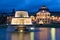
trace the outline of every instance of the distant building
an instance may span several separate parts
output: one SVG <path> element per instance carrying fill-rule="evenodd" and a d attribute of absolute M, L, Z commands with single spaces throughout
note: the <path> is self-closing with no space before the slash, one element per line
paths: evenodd
<path fill-rule="evenodd" d="M 51 18 L 51 23 L 60 23 L 60 17 L 58 16 L 51 16 L 50 20 Z"/>
<path fill-rule="evenodd" d="M 30 16 L 31 20 L 33 24 L 36 24 L 36 20 L 35 16 Z"/>
<path fill-rule="evenodd" d="M 40 10 L 39 8 L 39 11 L 36 15 L 36 17 L 37 23 L 42 24 L 49 24 L 50 22 L 50 13 L 47 7 L 46 6 L 42 6 Z"/>
<path fill-rule="evenodd" d="M 7 24 L 11 24 L 12 16 L 7 16 Z"/>

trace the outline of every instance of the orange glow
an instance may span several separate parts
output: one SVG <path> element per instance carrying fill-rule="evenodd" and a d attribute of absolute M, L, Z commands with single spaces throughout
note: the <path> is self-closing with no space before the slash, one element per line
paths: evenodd
<path fill-rule="evenodd" d="M 54 17 L 53 15 L 52 17 Z"/>
<path fill-rule="evenodd" d="M 11 24 L 17 25 L 21 24 L 24 25 L 28 25 L 32 24 L 31 19 L 32 18 L 12 18 L 12 20 Z"/>
<path fill-rule="evenodd" d="M 48 38 L 49 32 L 50 31 L 49 28 L 40 28 L 38 29 L 42 31 L 39 33 L 39 39 L 42 40 L 48 40 L 49 36 Z"/>
<path fill-rule="evenodd" d="M 46 17 L 41 17 L 44 18 Z"/>
<path fill-rule="evenodd" d="M 34 16 L 30 16 L 31 19 L 34 20 L 35 20 L 35 17 Z"/>

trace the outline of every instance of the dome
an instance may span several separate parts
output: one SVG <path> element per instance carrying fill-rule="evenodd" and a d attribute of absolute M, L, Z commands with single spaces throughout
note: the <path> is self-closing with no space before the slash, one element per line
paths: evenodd
<path fill-rule="evenodd" d="M 44 4 L 39 10 L 36 15 L 39 15 L 37 16 L 42 15 L 50 15 L 50 13 L 48 9 Z"/>
<path fill-rule="evenodd" d="M 42 10 L 49 11 L 47 7 L 44 5 L 38 10 L 41 11 Z"/>
<path fill-rule="evenodd" d="M 16 17 L 29 17 L 28 14 L 28 12 L 26 11 L 16 11 L 15 16 Z"/>
<path fill-rule="evenodd" d="M 46 9 L 48 8 L 44 5 L 40 8 L 42 9 Z"/>

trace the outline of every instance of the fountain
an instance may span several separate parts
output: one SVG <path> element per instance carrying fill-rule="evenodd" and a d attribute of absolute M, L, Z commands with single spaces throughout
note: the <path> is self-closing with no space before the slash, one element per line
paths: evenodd
<path fill-rule="evenodd" d="M 32 25 L 31 18 L 29 18 L 28 13 L 29 12 L 23 11 L 16 11 L 15 15 L 16 16 L 12 18 L 11 25 L 15 25 L 13 26 L 17 28 L 17 31 L 13 33 L 12 34 L 12 40 L 24 40 L 24 34 L 26 27 L 26 25 Z"/>

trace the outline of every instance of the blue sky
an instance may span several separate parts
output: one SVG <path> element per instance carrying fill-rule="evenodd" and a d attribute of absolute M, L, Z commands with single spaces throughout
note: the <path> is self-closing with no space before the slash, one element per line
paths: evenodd
<path fill-rule="evenodd" d="M 17 10 L 27 10 L 31 12 L 34 12 L 38 10 L 42 5 L 46 5 L 50 10 L 51 11 L 60 11 L 60 0 L 0 0 L 0 11 L 4 11 L 8 12 L 12 10 L 14 7 L 16 11 Z"/>

